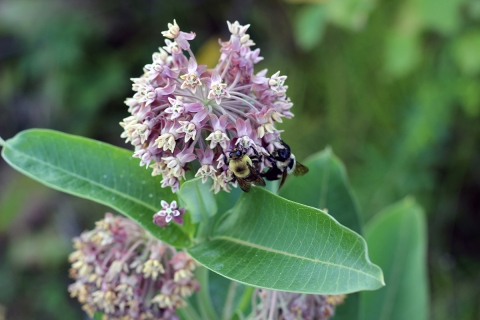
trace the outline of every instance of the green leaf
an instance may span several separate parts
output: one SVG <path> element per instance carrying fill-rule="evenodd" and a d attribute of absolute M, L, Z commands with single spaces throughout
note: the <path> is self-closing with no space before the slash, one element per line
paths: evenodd
<path fill-rule="evenodd" d="M 322 210 L 327 209 L 329 215 L 333 216 L 339 223 L 347 227 L 360 234 L 362 224 L 356 203 L 353 198 L 352 192 L 349 185 L 344 167 L 342 163 L 333 153 L 329 147 L 323 151 L 317 153 L 308 158 L 304 163 L 309 169 L 309 172 L 303 176 L 297 177 L 290 176 L 283 187 L 279 191 L 279 195 L 289 200 L 313 207 L 318 208 Z"/>
<path fill-rule="evenodd" d="M 312 49 L 321 42 L 324 33 L 327 20 L 326 10 L 324 5 L 309 5 L 304 7 L 299 11 L 295 21 L 295 38 L 299 46 L 303 49 L 307 51 Z"/>
<path fill-rule="evenodd" d="M 209 179 L 203 184 L 201 178 L 197 178 L 183 183 L 179 191 L 179 196 L 183 204 L 187 209 L 190 214 L 192 222 L 195 223 L 201 222 L 203 217 L 205 220 L 213 216 L 217 213 L 217 205 L 213 193 L 210 189 L 213 181 Z"/>
<path fill-rule="evenodd" d="M 243 192 L 239 187 L 233 189 L 229 192 L 221 191 L 215 195 L 214 195 L 218 209 L 218 210 L 221 216 L 222 215 L 232 208 L 237 202 L 239 198 Z"/>
<path fill-rule="evenodd" d="M 311 156 L 305 160 L 304 164 L 309 168 L 309 172 L 305 175 L 300 177 L 289 177 L 286 182 L 284 187 L 279 190 L 279 194 L 287 199 L 300 203 L 321 209 L 327 209 L 329 214 L 332 216 L 341 224 L 362 235 L 362 224 L 358 208 L 353 196 L 347 177 L 345 168 L 342 162 L 333 153 L 330 148 L 326 149 Z M 358 294 L 351 294 L 345 301 L 345 303 L 338 307 L 335 314 L 335 319 L 339 320 L 343 319 L 348 320 L 358 318 L 359 308 L 359 298 Z"/>
<path fill-rule="evenodd" d="M 383 285 L 383 272 L 368 260 L 365 241 L 357 234 L 341 225 L 327 214 L 317 209 L 289 201 L 260 188 L 255 187 L 249 192 L 242 195 L 230 214 L 225 219 L 221 220 L 210 241 L 206 241 L 187 250 L 191 256 L 204 266 L 228 278 L 247 284 L 268 289 L 319 294 L 332 294 L 347 293 L 363 290 L 375 290 Z"/>
<path fill-rule="evenodd" d="M 22 132 L 6 142 L 1 155 L 12 167 L 26 175 L 48 186 L 58 190 L 107 205 L 128 216 L 156 237 L 176 247 L 186 247 L 192 244 L 191 225 L 187 215 L 184 228 L 173 223 L 165 228 L 158 227 L 152 221 L 153 214 L 159 210 L 161 199 L 169 202 L 177 198 L 169 189 L 160 188 L 160 177 L 151 177 L 151 171 L 139 166 L 139 161 L 132 157 L 132 152 L 108 144 L 93 140 L 49 130 L 34 129 Z"/>
<path fill-rule="evenodd" d="M 407 198 L 385 209 L 373 218 L 365 227 L 366 238 L 372 260 L 378 263 L 384 271 L 387 286 L 375 292 L 361 292 L 361 319 L 387 319 L 391 320 L 416 319 L 427 319 L 427 306 L 428 302 L 426 264 L 426 230 L 423 210 L 412 198 Z"/>

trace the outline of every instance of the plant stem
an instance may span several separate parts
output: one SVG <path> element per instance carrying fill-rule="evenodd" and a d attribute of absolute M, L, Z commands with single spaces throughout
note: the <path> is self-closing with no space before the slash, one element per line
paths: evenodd
<path fill-rule="evenodd" d="M 237 282 L 235 281 L 231 281 L 228 291 L 228 292 L 223 311 L 222 318 L 224 320 L 229 320 L 232 314 L 232 307 L 236 291 L 237 286 Z"/>
<path fill-rule="evenodd" d="M 276 299 L 277 291 L 273 291 L 271 299 L 270 312 L 268 320 L 273 320 L 276 313 L 275 307 L 276 303 Z"/>
<path fill-rule="evenodd" d="M 245 289 L 244 293 L 243 293 L 236 310 L 241 313 L 245 312 L 248 306 L 250 306 L 252 298 L 252 295 L 255 289 L 254 287 L 248 286 Z M 253 305 L 252 303 L 252 307 L 253 309 Z"/>
<path fill-rule="evenodd" d="M 199 223 L 199 224 L 195 238 L 199 241 L 206 241 L 208 237 L 210 229 L 210 226 L 209 221 L 207 221 L 203 220 L 203 221 Z"/>
<path fill-rule="evenodd" d="M 188 305 L 184 307 L 179 309 L 178 310 L 177 312 L 181 315 L 183 319 L 194 320 L 202 320 L 202 318 L 198 314 L 194 308 L 189 304 L 186 304 Z"/>
<path fill-rule="evenodd" d="M 204 267 L 199 267 L 196 273 L 196 277 L 200 284 L 201 288 L 197 295 L 197 302 L 203 319 L 218 320 L 219 318 L 214 309 L 210 297 L 209 285 L 208 278 L 208 274 L 209 270 Z"/>

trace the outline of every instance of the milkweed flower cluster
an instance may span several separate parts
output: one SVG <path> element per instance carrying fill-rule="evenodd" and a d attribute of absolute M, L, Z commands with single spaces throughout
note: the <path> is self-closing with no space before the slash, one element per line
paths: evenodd
<path fill-rule="evenodd" d="M 185 305 L 184 297 L 188 297 L 195 291 L 199 290 L 199 285 L 194 278 L 193 272 L 197 264 L 187 254 L 161 242 L 151 236 L 143 229 L 127 218 L 117 217 L 107 213 L 104 219 L 98 222 L 93 230 L 84 232 L 77 238 L 73 238 L 75 250 L 69 257 L 69 261 L 73 264 L 69 274 L 75 281 L 68 289 L 72 297 L 77 297 L 86 312 L 91 316 L 96 312 L 101 312 L 109 319 L 115 320 L 154 319 L 179 319 L 175 313 L 176 309 Z"/>
<path fill-rule="evenodd" d="M 295 320 L 299 319 L 310 320 L 329 320 L 334 314 L 336 306 L 343 303 L 347 295 L 319 295 L 285 292 L 256 289 L 252 297 L 253 315 L 247 319 L 252 320 L 275 319 L 288 320 Z M 261 302 L 257 305 L 258 300 Z"/>
<path fill-rule="evenodd" d="M 125 100 L 131 114 L 120 123 L 124 130 L 122 136 L 135 147 L 134 157 L 141 158 L 140 165 L 153 168 L 152 175 L 163 175 L 162 187 L 171 187 L 174 192 L 178 190 L 180 180 L 185 179 L 185 172 L 192 161 L 198 160 L 200 167 L 194 176 L 201 177 L 204 183 L 209 178 L 213 180 L 212 188 L 216 193 L 220 190 L 230 191 L 231 184 L 236 185 L 224 156 L 236 146 L 251 155 L 255 152 L 264 156 L 258 165 L 260 171 L 274 166 L 267 158 L 285 147 L 280 143 L 280 131 L 276 129 L 276 123 L 281 122 L 283 117 L 288 118 L 294 117 L 290 110 L 292 104 L 286 93 L 288 87 L 284 83 L 287 77 L 278 72 L 268 77 L 266 69 L 254 74 L 254 65 L 263 59 L 259 56 L 260 50 L 251 48 L 255 45 L 247 33 L 248 25 L 227 22 L 231 35 L 228 42 L 219 41 L 221 55 L 217 64 L 212 70 L 203 65 L 199 65 L 190 47 L 189 41 L 195 39 L 195 33 L 182 32 L 175 20 L 162 34 L 166 37 L 165 46 L 153 55 L 153 63 L 145 65 L 142 77 L 132 79 L 133 83 L 134 96 Z"/>

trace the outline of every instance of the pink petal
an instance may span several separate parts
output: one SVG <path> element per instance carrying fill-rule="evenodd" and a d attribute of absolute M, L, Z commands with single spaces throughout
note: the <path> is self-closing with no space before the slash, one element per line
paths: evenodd
<path fill-rule="evenodd" d="M 196 60 L 192 57 L 191 57 L 188 63 L 188 73 L 195 73 L 197 70 L 197 64 Z"/>
<path fill-rule="evenodd" d="M 194 103 L 185 104 L 185 109 L 189 112 L 197 112 L 201 111 L 204 107 L 204 105 L 202 103 L 196 102 Z"/>
<path fill-rule="evenodd" d="M 221 82 L 222 79 L 221 78 L 217 71 L 215 70 L 212 75 L 211 77 L 212 81 L 212 84 L 216 84 Z"/>

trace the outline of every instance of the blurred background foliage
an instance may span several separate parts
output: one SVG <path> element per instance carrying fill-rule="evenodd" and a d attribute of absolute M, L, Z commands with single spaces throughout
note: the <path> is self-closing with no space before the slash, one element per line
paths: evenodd
<path fill-rule="evenodd" d="M 2 0 L 0 6 L 0 135 L 6 139 L 25 129 L 36 127 L 50 128 L 90 137 L 125 147 L 118 122 L 128 115 L 123 100 L 132 95 L 130 78 L 139 76 L 143 66 L 151 61 L 151 54 L 164 44 L 161 32 L 175 18 L 183 31 L 195 31 L 198 37 L 191 43 L 200 61 L 213 67 L 218 56 L 217 38 L 228 38 L 226 20 L 252 24 L 249 32 L 265 58 L 258 67 L 288 75 L 289 94 L 294 104 L 295 118 L 282 123 L 283 136 L 300 160 L 329 145 L 345 163 L 366 222 L 385 206 L 412 194 L 427 212 L 431 319 L 480 319 L 480 235 L 478 231 L 480 208 L 480 0 L 338 0 L 320 1 L 304 0 L 230 1 L 90 0 Z M 85 319 L 76 301 L 68 297 L 67 256 L 71 248 L 71 239 L 103 216 L 107 208 L 52 191 L 15 172 L 2 161 L 0 170 L 0 319 Z"/>

